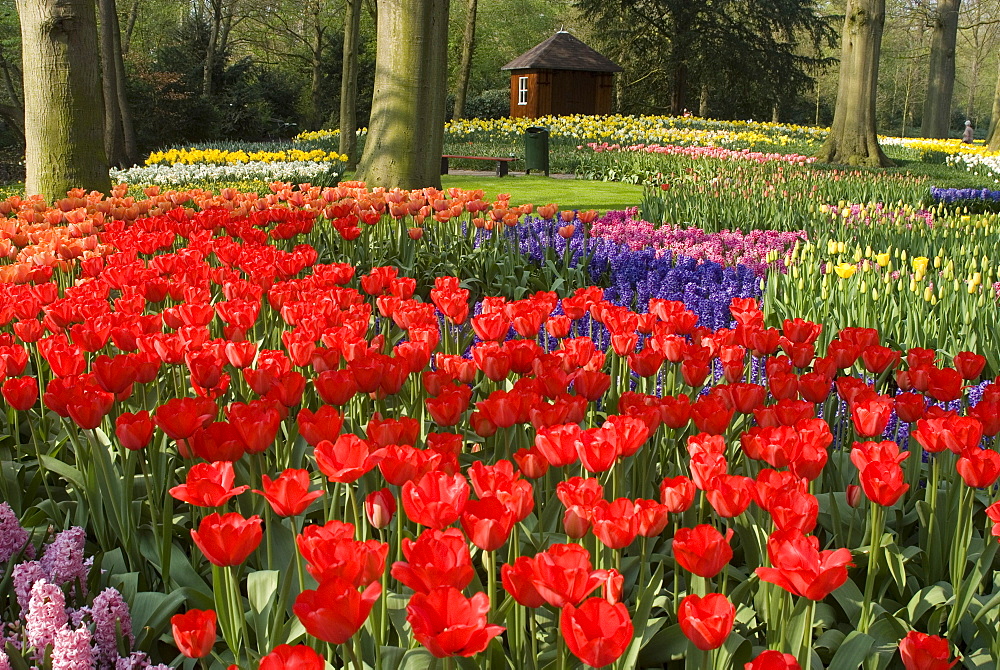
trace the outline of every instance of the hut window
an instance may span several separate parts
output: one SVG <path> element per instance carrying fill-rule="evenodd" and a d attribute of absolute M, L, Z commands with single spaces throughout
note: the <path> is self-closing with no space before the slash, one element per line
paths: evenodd
<path fill-rule="evenodd" d="M 528 105 L 528 76 L 520 76 L 518 79 L 518 105 Z"/>

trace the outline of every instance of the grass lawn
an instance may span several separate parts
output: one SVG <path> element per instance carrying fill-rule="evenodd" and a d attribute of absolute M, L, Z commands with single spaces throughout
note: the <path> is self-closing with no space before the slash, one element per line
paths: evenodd
<path fill-rule="evenodd" d="M 642 187 L 638 185 L 570 179 L 558 179 L 541 176 L 509 176 L 501 178 L 460 175 L 442 175 L 443 188 L 455 187 L 469 190 L 483 189 L 487 198 L 493 199 L 499 193 L 510 194 L 512 204 L 531 203 L 537 205 L 556 203 L 561 209 L 598 210 L 602 212 L 609 210 L 618 210 L 639 205 L 642 198 Z"/>

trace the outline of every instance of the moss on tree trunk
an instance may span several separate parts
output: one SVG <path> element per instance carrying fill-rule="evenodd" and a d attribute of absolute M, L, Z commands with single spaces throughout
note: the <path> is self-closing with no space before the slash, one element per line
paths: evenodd
<path fill-rule="evenodd" d="M 447 81 L 447 41 L 448 0 L 381 0 L 378 13 L 378 39 L 374 93 L 369 132 L 357 174 L 371 186 L 396 187 L 410 189 L 431 186 L 441 188 L 440 165 L 443 143 Z"/>
<path fill-rule="evenodd" d="M 23 46 L 22 57 L 25 88 L 26 193 L 40 194 L 50 201 L 64 196 L 69 189 L 78 187 L 105 192 L 111 190 L 104 144 L 104 115 L 99 62 L 95 4 L 86 0 L 17 0 Z"/>
<path fill-rule="evenodd" d="M 822 162 L 837 163 L 859 166 L 889 166 L 893 164 L 880 149 L 876 132 L 875 109 L 880 47 L 885 17 L 885 0 L 848 0 L 843 31 L 841 65 L 834 119 L 828 138 L 816 156 Z"/>

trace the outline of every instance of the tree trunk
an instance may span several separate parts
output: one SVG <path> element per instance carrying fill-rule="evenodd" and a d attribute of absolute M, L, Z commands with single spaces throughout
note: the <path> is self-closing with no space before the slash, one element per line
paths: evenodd
<path fill-rule="evenodd" d="M 1000 120 L 1000 66 L 998 66 L 998 74 L 994 94 L 991 115 L 991 121 L 987 137 L 987 143 L 991 151 L 1000 151 Z"/>
<path fill-rule="evenodd" d="M 448 0 L 382 0 L 378 12 L 378 40 L 373 102 L 369 132 L 359 169 L 359 177 L 371 186 L 411 189 L 431 186 L 441 188 L 440 167 L 443 144 L 447 74 L 447 38 Z"/>
<path fill-rule="evenodd" d="M 827 140 L 816 155 L 821 162 L 874 166 L 888 166 L 892 165 L 879 146 L 876 130 L 875 111 L 880 47 L 885 17 L 885 0 L 848 0 L 843 31 L 841 64 L 834 118 Z"/>
<path fill-rule="evenodd" d="M 26 194 L 42 194 L 49 201 L 64 197 L 68 190 L 78 187 L 107 193 L 111 188 L 103 142 L 103 105 L 101 91 L 95 4 L 86 0 L 16 0 L 21 26 L 22 44 L 32 46 L 21 50 L 25 85 Z"/>
<path fill-rule="evenodd" d="M 706 83 L 702 83 L 700 90 L 699 105 L 698 116 L 701 118 L 708 118 L 710 111 L 709 102 L 710 104 L 710 94 L 708 85 Z"/>
<path fill-rule="evenodd" d="M 210 18 L 211 23 L 208 43 L 206 51 L 203 73 L 202 94 L 206 97 L 210 97 L 213 92 L 213 83 L 216 52 L 222 20 L 222 8 L 221 4 L 222 0 L 211 0 L 212 14 Z"/>
<path fill-rule="evenodd" d="M 116 106 L 118 111 L 124 150 L 122 166 L 127 167 L 138 162 L 138 149 L 136 144 L 130 109 L 127 98 L 125 84 L 127 75 L 124 64 L 124 53 L 121 41 L 121 33 L 116 4 L 115 0 L 98 0 L 109 5 L 110 17 L 109 22 L 110 28 L 111 50 L 113 55 L 114 71 L 114 90 L 111 95 L 117 99 Z M 104 58 L 104 30 L 102 17 L 102 61 Z M 109 93 L 105 84 L 105 96 Z M 104 11 L 104 7 L 99 7 L 99 11 Z M 109 154 L 109 163 L 114 164 L 111 160 Z M 106 106 L 108 98 L 104 97 Z M 105 65 L 105 73 L 109 71 Z M 105 142 L 107 147 L 107 138 Z"/>
<path fill-rule="evenodd" d="M 679 116 L 685 111 L 684 106 L 684 102 L 687 84 L 687 64 L 681 61 L 676 64 L 672 81 L 670 104 L 670 113 L 675 116 Z"/>
<path fill-rule="evenodd" d="M 324 30 L 320 21 L 321 4 L 317 3 L 317 8 L 313 18 L 311 29 L 312 33 L 310 44 L 310 89 L 308 122 L 309 130 L 316 130 L 320 128 L 323 122 L 322 105 L 323 101 L 322 88 L 323 74 L 322 69 L 324 48 Z"/>
<path fill-rule="evenodd" d="M 477 0 L 468 0 L 467 11 L 458 77 L 453 114 L 453 119 L 462 119 L 465 115 L 465 107 L 471 70 L 475 39 L 477 4 Z"/>
<path fill-rule="evenodd" d="M 945 138 L 949 135 L 951 107 L 955 78 L 955 56 L 960 0 L 938 0 L 936 11 L 932 14 L 933 18 L 932 41 L 929 62 L 928 80 L 920 135 L 927 138 Z"/>
<path fill-rule="evenodd" d="M 105 115 L 104 124 L 104 147 L 109 164 L 116 167 L 126 167 L 130 164 L 126 155 L 123 115 L 118 94 L 120 79 L 124 68 L 118 65 L 121 59 L 119 26 L 115 0 L 98 0 L 98 8 L 100 28 L 100 41 L 102 76 L 102 89 Z"/>
<path fill-rule="evenodd" d="M 358 160 L 357 149 L 357 123 L 358 71 L 360 24 L 362 9 L 362 0 L 346 0 L 346 11 L 344 19 L 344 36 L 340 102 L 339 126 L 340 130 L 339 145 L 339 152 L 348 157 L 346 169 L 356 169 Z"/>
<path fill-rule="evenodd" d="M 126 24 L 126 28 L 123 40 L 122 51 L 123 57 L 129 53 L 131 44 L 132 37 L 134 30 L 135 24 L 137 20 L 140 0 L 133 0 L 129 10 L 128 19 Z"/>
<path fill-rule="evenodd" d="M 771 122 L 776 124 L 779 122 L 780 114 L 780 107 L 779 102 L 776 101 L 772 103 L 772 113 Z"/>

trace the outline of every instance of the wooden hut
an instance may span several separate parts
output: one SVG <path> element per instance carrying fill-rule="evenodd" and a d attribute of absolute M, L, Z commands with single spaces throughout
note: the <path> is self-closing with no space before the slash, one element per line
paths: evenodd
<path fill-rule="evenodd" d="M 622 68 L 566 31 L 559 32 L 502 67 L 511 73 L 510 116 L 533 118 L 546 115 L 585 114 L 609 114 L 611 110 L 614 73 L 621 72 Z"/>

